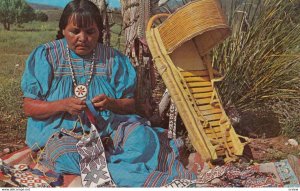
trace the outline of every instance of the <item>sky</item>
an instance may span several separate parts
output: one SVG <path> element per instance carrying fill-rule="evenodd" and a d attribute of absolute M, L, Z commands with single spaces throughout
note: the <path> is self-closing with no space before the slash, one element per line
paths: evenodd
<path fill-rule="evenodd" d="M 26 0 L 27 2 L 32 3 L 37 3 L 42 4 L 55 6 L 63 8 L 70 0 Z M 113 8 L 118 7 L 116 8 L 120 7 L 120 3 L 119 0 L 106 0 L 109 4 L 110 7 L 115 7 Z"/>

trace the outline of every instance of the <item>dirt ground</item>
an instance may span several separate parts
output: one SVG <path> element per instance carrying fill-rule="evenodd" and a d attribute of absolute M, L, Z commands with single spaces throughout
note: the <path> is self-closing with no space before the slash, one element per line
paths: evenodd
<path fill-rule="evenodd" d="M 274 161 L 282 159 L 286 159 L 287 155 L 292 154 L 298 157 L 299 159 L 300 153 L 300 146 L 293 146 L 289 144 L 288 143 L 289 138 L 282 136 L 278 136 L 278 137 L 262 139 L 252 139 L 251 143 L 249 145 L 250 149 L 253 156 L 253 160 L 260 162 Z"/>
<path fill-rule="evenodd" d="M 22 148 L 26 146 L 25 141 L 26 140 L 17 140 L 13 138 L 8 138 L 4 136 L 6 135 L 1 134 L 0 143 L 0 157 L 2 157 L 7 154 L 11 153 Z"/>

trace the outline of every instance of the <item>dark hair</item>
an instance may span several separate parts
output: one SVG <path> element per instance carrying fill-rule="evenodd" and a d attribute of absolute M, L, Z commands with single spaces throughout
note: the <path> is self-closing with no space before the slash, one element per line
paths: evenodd
<path fill-rule="evenodd" d="M 99 37 L 98 42 L 103 42 L 103 22 L 102 17 L 98 8 L 95 4 L 88 0 L 74 0 L 72 1 L 66 5 L 60 18 L 59 25 L 59 30 L 58 30 L 56 38 L 59 39 L 64 38 L 64 36 L 62 32 L 64 30 L 68 23 L 70 18 L 73 17 L 73 21 L 76 26 L 81 27 L 86 27 L 90 26 L 93 22 L 95 22 L 99 31 Z"/>

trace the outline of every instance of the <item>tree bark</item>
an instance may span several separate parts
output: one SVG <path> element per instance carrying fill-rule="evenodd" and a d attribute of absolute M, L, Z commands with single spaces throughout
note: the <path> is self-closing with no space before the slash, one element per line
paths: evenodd
<path fill-rule="evenodd" d="M 153 113 L 155 103 L 153 102 L 152 95 L 152 91 L 154 87 L 155 78 L 154 77 L 154 70 L 151 55 L 148 49 L 147 44 L 145 37 L 145 28 L 150 16 L 150 0 L 121 0 L 121 4 L 123 20 L 123 28 L 125 33 L 126 45 L 125 54 L 130 58 L 132 63 L 135 67 L 137 72 L 137 86 L 135 96 L 137 108 L 136 109 L 139 114 L 145 117 L 150 118 Z"/>
<path fill-rule="evenodd" d="M 98 7 L 102 16 L 103 20 L 103 28 L 104 26 L 103 35 L 103 44 L 107 46 L 110 46 L 110 36 L 111 38 L 110 32 L 109 19 L 108 21 L 107 7 L 108 5 L 105 0 L 89 0 L 92 2 Z"/>
<path fill-rule="evenodd" d="M 3 22 L 4 29 L 9 31 L 10 29 L 10 23 L 6 22 Z"/>

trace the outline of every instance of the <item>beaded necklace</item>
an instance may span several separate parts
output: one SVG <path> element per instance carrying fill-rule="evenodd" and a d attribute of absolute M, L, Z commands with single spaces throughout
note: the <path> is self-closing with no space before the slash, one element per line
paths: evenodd
<path fill-rule="evenodd" d="M 75 77 L 74 71 L 70 56 L 70 51 L 68 46 L 68 44 L 66 48 L 67 50 L 67 55 L 69 63 L 70 71 L 71 69 L 72 80 L 74 88 L 74 93 L 77 99 L 78 98 L 84 100 L 86 97 L 88 93 L 88 87 L 90 82 L 93 75 L 95 59 L 95 48 L 93 51 L 92 61 L 90 69 L 90 75 L 86 83 L 84 84 L 77 84 Z"/>

